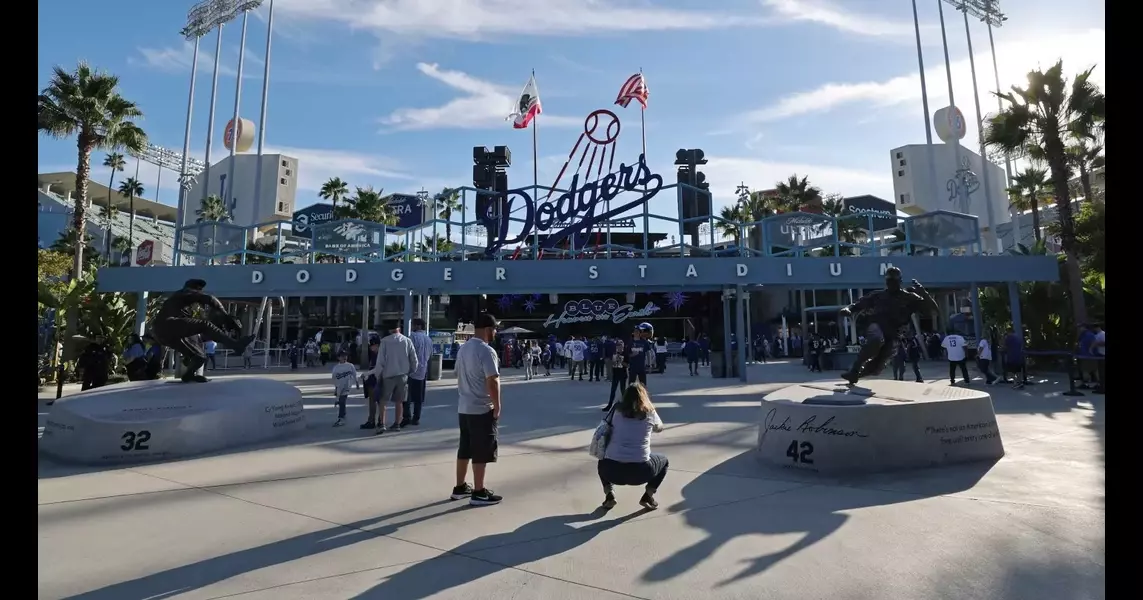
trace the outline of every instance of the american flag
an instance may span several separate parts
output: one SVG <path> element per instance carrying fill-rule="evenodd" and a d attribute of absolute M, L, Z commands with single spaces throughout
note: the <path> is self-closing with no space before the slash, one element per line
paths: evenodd
<path fill-rule="evenodd" d="M 644 77 L 642 73 L 637 73 L 628 78 L 623 85 L 615 102 L 616 105 L 626 108 L 632 100 L 638 101 L 644 110 L 647 105 L 647 101 L 649 97 L 649 91 Z"/>

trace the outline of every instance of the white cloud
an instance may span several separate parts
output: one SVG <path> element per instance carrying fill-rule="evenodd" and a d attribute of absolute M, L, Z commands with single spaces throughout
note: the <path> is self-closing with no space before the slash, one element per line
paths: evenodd
<path fill-rule="evenodd" d="M 469 39 L 502 34 L 531 35 L 572 35 L 634 31 L 695 30 L 761 24 L 767 22 L 758 15 L 745 15 L 706 10 L 682 10 L 656 7 L 647 2 L 632 2 L 628 0 L 278 0 L 278 9 L 295 18 L 313 20 L 333 20 L 378 33 L 393 33 L 424 37 L 456 37 Z"/>
<path fill-rule="evenodd" d="M 767 106 L 746 114 L 746 120 L 754 123 L 771 122 L 844 108 L 862 117 L 862 109 L 890 107 L 906 104 L 918 104 L 921 97 L 920 78 L 915 72 L 885 80 L 850 83 L 828 83 L 812 90 L 788 95 Z M 1041 33 L 1024 40 L 1001 41 L 997 47 L 1001 86 L 1006 91 L 1013 85 L 1025 85 L 1027 72 L 1034 68 L 1047 68 L 1060 58 L 1064 61 L 1065 74 L 1069 77 L 1093 65 L 1097 65 L 1092 79 L 1102 85 L 1105 38 L 1104 29 L 1095 29 L 1081 32 Z M 977 36 L 975 58 L 982 111 L 987 115 L 997 110 L 991 54 L 985 37 Z M 940 51 L 926 61 L 926 78 L 930 113 L 948 104 L 948 83 L 942 55 Z M 968 57 L 952 62 L 954 92 L 958 105 L 970 123 L 975 122 L 970 65 Z M 970 127 L 965 143 L 976 143 L 975 127 Z"/>
<path fill-rule="evenodd" d="M 914 34 L 913 23 L 904 21 L 893 21 L 848 10 L 841 7 L 822 0 L 761 0 L 761 4 L 769 8 L 782 18 L 797 22 L 811 22 L 849 33 L 867 36 L 882 37 L 912 38 Z"/>
<path fill-rule="evenodd" d="M 192 42 L 184 41 L 181 45 L 158 48 L 139 47 L 137 50 L 139 55 L 128 57 L 128 64 L 138 65 L 162 71 L 176 73 L 189 71 L 194 60 L 194 47 Z M 264 61 L 249 48 L 246 48 L 243 69 L 243 78 L 261 78 Z M 237 71 L 237 48 L 230 48 L 231 52 L 223 51 L 219 67 L 219 76 L 234 77 Z M 214 55 L 205 41 L 200 44 L 198 55 L 198 66 L 199 74 L 210 74 L 213 69 Z"/>
<path fill-rule="evenodd" d="M 776 182 L 785 180 L 792 175 L 808 176 L 811 183 L 826 192 L 847 195 L 871 194 L 885 198 L 892 198 L 892 184 L 889 175 L 834 166 L 776 162 L 749 158 L 708 156 L 708 163 L 703 170 L 711 184 L 713 197 L 727 204 L 736 198 L 735 189 L 742 182 L 754 190 L 771 189 Z"/>
<path fill-rule="evenodd" d="M 462 72 L 441 69 L 437 64 L 417 63 L 417 69 L 423 74 L 465 94 L 438 107 L 420 108 L 398 108 L 382 119 L 382 123 L 394 130 L 419 130 L 444 128 L 475 129 L 497 127 L 510 127 L 506 119 L 524 82 L 518 88 L 484 81 Z M 538 117 L 544 127 L 577 125 L 583 122 L 579 119 L 545 114 Z M 543 98 L 542 85 L 539 96 Z"/>

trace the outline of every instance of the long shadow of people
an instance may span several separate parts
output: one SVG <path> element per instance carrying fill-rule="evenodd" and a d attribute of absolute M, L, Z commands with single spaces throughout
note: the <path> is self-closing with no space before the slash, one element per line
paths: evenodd
<path fill-rule="evenodd" d="M 714 554 L 720 547 L 740 536 L 802 534 L 801 538 L 782 550 L 742 561 L 748 565 L 738 573 L 720 582 L 720 587 L 740 581 L 761 573 L 782 560 L 810 547 L 839 530 L 849 518 L 845 511 L 885 504 L 888 496 L 882 492 L 845 487 L 825 491 L 808 499 L 801 497 L 797 506 L 788 509 L 778 504 L 778 510 L 741 511 L 729 517 L 725 510 L 697 509 L 683 512 L 688 526 L 706 531 L 706 537 L 655 564 L 642 575 L 645 581 L 661 582 L 683 574 Z M 682 493 L 684 500 L 668 509 L 672 512 L 684 511 L 689 503 L 700 506 L 715 506 L 726 503 L 716 495 L 725 485 L 711 481 L 725 473 L 758 473 L 762 470 L 751 450 L 723 462 L 684 486 Z M 944 495 L 969 489 L 994 465 L 995 460 L 956 466 L 955 473 L 926 488 L 923 493 L 907 496 L 895 496 L 891 502 L 912 501 L 922 497 Z M 822 478 L 822 484 L 838 483 L 847 486 L 846 480 L 833 480 Z M 910 477 L 926 471 L 901 471 L 901 477 Z M 768 502 L 765 497 L 754 502 Z"/>
<path fill-rule="evenodd" d="M 289 562 L 395 533 L 401 528 L 467 508 L 467 504 L 458 504 L 448 510 L 426 514 L 400 522 L 369 529 L 364 528 L 430 508 L 450 504 L 449 499 L 434 503 L 322 530 L 244 550 L 230 553 L 73 596 L 77 600 L 121 600 L 125 598 L 164 598 L 177 593 L 184 593 L 211 585 L 246 573 Z"/>
<path fill-rule="evenodd" d="M 484 536 L 465 543 L 436 558 L 416 563 L 391 576 L 372 588 L 357 595 L 354 599 L 367 600 L 416 600 L 433 596 L 449 589 L 470 583 L 497 572 L 566 552 L 586 543 L 599 534 L 647 512 L 645 508 L 621 517 L 577 528 L 573 524 L 591 521 L 602 517 L 608 512 L 601 508 L 591 513 L 545 517 L 525 524 L 511 532 Z M 479 552 L 512 545 L 511 557 L 502 562 L 480 559 L 461 558 Z"/>

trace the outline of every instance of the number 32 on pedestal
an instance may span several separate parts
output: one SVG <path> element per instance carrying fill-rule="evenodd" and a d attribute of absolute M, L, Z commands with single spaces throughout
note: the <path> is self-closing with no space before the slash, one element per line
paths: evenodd
<path fill-rule="evenodd" d="M 128 451 L 149 450 L 148 444 L 152 434 L 146 430 L 136 432 L 129 431 L 124 433 L 121 437 L 124 443 L 119 447 L 124 451 Z"/>

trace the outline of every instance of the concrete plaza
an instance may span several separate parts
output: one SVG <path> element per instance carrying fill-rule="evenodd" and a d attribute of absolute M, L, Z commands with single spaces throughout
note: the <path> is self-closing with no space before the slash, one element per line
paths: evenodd
<path fill-rule="evenodd" d="M 653 439 L 653 450 L 669 455 L 670 469 L 655 512 L 639 511 L 637 488 L 618 488 L 619 505 L 606 514 L 596 510 L 603 496 L 587 446 L 609 384 L 571 381 L 562 373 L 525 383 L 520 370 L 505 370 L 500 462 L 490 468 L 488 485 L 506 498 L 500 506 L 479 508 L 448 500 L 455 465 L 455 381 L 431 382 L 421 427 L 374 437 L 358 429 L 366 410 L 357 396 L 346 428 L 330 428 L 335 416 L 328 371 L 232 372 L 225 377 L 268 376 L 298 385 L 307 398 L 307 433 L 277 444 L 176 462 L 103 470 L 56 465 L 41 457 L 39 472 L 39 598 L 142 599 L 524 599 L 883 599 L 1104 599 L 1104 397 L 1063 397 L 1064 383 L 1048 380 L 1020 391 L 991 386 L 1007 456 L 996 463 L 841 479 L 763 471 L 752 458 L 761 394 L 795 382 L 823 379 L 788 361 L 749 366 L 751 384 L 689 376 L 678 362 L 649 383 L 667 430 Z M 944 363 L 926 363 L 926 375 L 947 386 Z"/>

